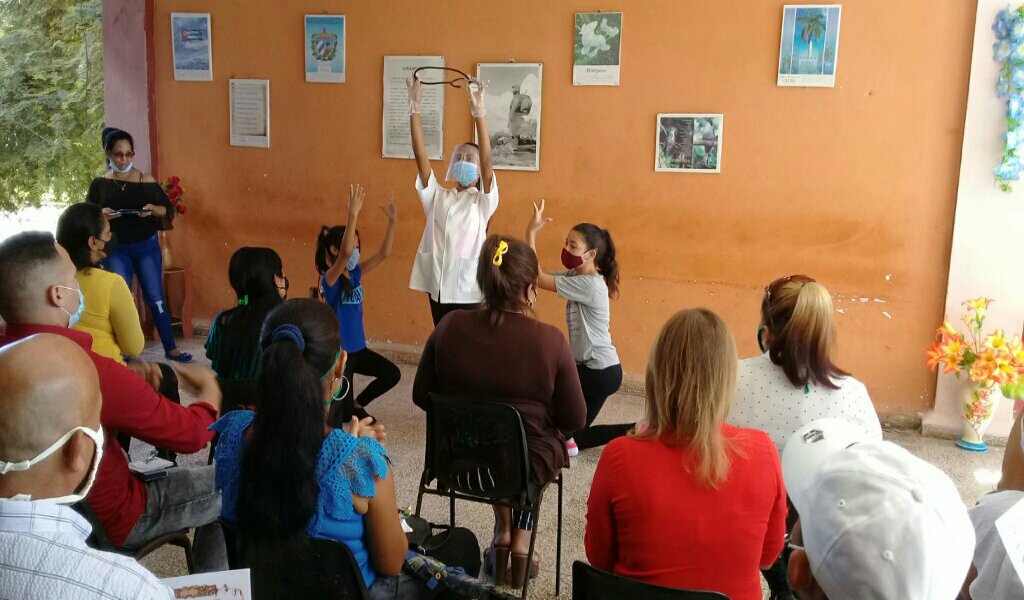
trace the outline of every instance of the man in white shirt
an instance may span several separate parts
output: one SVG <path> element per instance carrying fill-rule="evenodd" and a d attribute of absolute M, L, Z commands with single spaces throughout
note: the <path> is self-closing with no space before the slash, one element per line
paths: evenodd
<path fill-rule="evenodd" d="M 475 123 L 479 144 L 463 143 L 454 148 L 445 180 L 455 184 L 452 188 L 441 187 L 434 175 L 426 151 L 421 119 L 419 114 L 423 83 L 417 77 L 408 81 L 411 138 L 418 171 L 416 189 L 424 209 L 426 223 L 410 277 L 409 288 L 429 294 L 434 326 L 451 310 L 478 308 L 483 297 L 476 280 L 477 268 L 482 245 L 487 236 L 487 226 L 498 205 L 498 187 L 492 165 L 490 139 L 485 120 L 484 85 L 474 80 L 468 87 L 471 112 Z"/>
<path fill-rule="evenodd" d="M 172 599 L 171 592 L 148 571 L 131 558 L 88 548 L 85 542 L 91 532 L 90 524 L 67 505 L 84 498 L 91 487 L 102 455 L 103 433 L 100 424 L 101 396 L 98 375 L 86 353 L 68 338 L 40 333 L 0 348 L 0 461 L 0 598 L 77 600 L 82 599 Z"/>

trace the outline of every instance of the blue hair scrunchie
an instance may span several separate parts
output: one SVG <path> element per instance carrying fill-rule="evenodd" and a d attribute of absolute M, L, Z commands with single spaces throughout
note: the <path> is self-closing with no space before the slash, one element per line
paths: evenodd
<path fill-rule="evenodd" d="M 288 340 L 294 343 L 302 354 L 305 349 L 305 340 L 301 331 L 296 325 L 290 324 L 282 324 L 275 328 L 271 336 L 271 343 L 275 343 L 284 340 Z"/>

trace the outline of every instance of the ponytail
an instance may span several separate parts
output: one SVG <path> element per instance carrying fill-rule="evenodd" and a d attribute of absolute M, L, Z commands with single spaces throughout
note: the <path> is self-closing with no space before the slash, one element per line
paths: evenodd
<path fill-rule="evenodd" d="M 240 502 L 238 507 L 239 525 L 246 535 L 264 539 L 285 539 L 306 534 L 310 519 L 314 515 L 320 490 L 316 475 L 317 459 L 324 437 L 324 394 L 320 377 L 333 366 L 340 344 L 336 317 L 327 306 L 310 299 L 296 299 L 285 302 L 270 312 L 261 332 L 260 345 L 263 349 L 259 382 L 259 407 L 242 461 Z"/>
<path fill-rule="evenodd" d="M 338 226 L 330 227 L 324 224 L 320 230 L 317 237 L 315 257 L 315 264 L 318 274 L 323 275 L 331 266 L 328 262 L 328 258 L 330 247 L 334 246 L 339 248 L 339 253 L 342 245 L 346 229 L 346 226 Z M 343 275 L 338 278 L 341 283 L 342 296 L 347 297 L 351 295 L 353 290 L 351 282 L 348 277 Z"/>
<path fill-rule="evenodd" d="M 539 275 L 539 267 L 535 252 L 524 242 L 502 235 L 491 235 L 484 242 L 478 262 L 477 281 L 484 297 L 484 307 L 488 314 L 491 326 L 495 327 L 503 321 L 503 312 L 522 312 L 529 308 L 527 297 L 530 287 L 535 286 Z"/>
<path fill-rule="evenodd" d="M 609 297 L 614 298 L 619 295 L 619 269 L 616 259 L 616 249 L 610 233 L 607 229 L 603 229 L 589 223 L 580 223 L 572 229 L 584 237 L 588 251 L 592 249 L 596 251 L 595 266 L 604 279 L 609 292 Z"/>
<path fill-rule="evenodd" d="M 787 377 L 794 386 L 801 387 L 807 386 L 812 381 L 831 389 L 839 389 L 834 380 L 850 375 L 833 364 L 836 330 L 833 304 L 828 289 L 807 276 L 792 276 L 769 284 L 762 306 L 762 321 L 771 334 L 769 356 L 773 363 L 782 367 Z"/>

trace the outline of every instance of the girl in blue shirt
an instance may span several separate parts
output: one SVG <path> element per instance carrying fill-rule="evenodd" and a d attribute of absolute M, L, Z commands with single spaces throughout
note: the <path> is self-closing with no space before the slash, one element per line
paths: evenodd
<path fill-rule="evenodd" d="M 385 236 L 377 253 L 364 261 L 361 255 L 357 224 L 365 196 L 362 186 L 354 183 L 350 188 L 349 211 L 347 225 L 330 227 L 323 225 L 317 239 L 315 261 L 325 302 L 334 310 L 337 317 L 342 347 L 349 354 L 344 373 L 350 383 L 354 385 L 354 375 L 358 374 L 375 378 L 356 398 L 351 384 L 330 419 L 331 424 L 345 423 L 353 414 L 362 419 L 368 417 L 365 406 L 397 385 L 401 377 L 400 369 L 386 358 L 367 347 L 363 319 L 363 289 L 361 285 L 362 276 L 376 267 L 388 257 L 392 250 L 397 211 L 393 196 L 381 208 L 388 220 Z"/>
<path fill-rule="evenodd" d="M 260 332 L 261 361 L 258 412 L 238 410 L 227 413 L 210 428 L 221 433 L 216 452 L 216 482 L 222 493 L 222 518 L 238 527 L 241 540 L 266 543 L 305 535 L 342 541 L 353 554 L 371 598 L 427 598 L 433 595 L 420 580 L 403 569 L 409 547 L 397 514 L 394 475 L 388 454 L 376 439 L 383 436 L 382 428 L 352 419 L 349 433 L 325 425 L 324 419 L 333 401 L 339 399 L 348 386 L 344 376 L 346 354 L 340 347 L 335 317 L 329 308 L 312 299 L 295 299 L 282 304 L 270 312 Z"/>

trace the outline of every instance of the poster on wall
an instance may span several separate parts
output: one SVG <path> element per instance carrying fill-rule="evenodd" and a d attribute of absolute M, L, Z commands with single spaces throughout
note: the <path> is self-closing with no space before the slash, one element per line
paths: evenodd
<path fill-rule="evenodd" d="M 477 69 L 477 77 L 485 86 L 486 123 L 491 137 L 493 165 L 495 169 L 539 171 L 540 164 L 542 89 L 542 63 L 479 63 Z"/>
<path fill-rule="evenodd" d="M 656 172 L 719 173 L 721 168 L 722 140 L 724 118 L 723 114 L 686 113 L 658 114 L 657 121 L 656 156 L 655 167 Z"/>
<path fill-rule="evenodd" d="M 443 67 L 445 62 L 443 56 L 384 56 L 383 90 L 382 156 L 386 158 L 414 158 L 411 140 L 407 80 L 412 78 L 415 70 L 421 67 Z M 444 85 L 424 85 L 420 113 L 428 159 L 442 160 L 443 141 Z M 421 73 L 422 80 L 427 81 L 441 77 L 436 70 Z"/>
<path fill-rule="evenodd" d="M 305 82 L 345 83 L 345 47 L 345 15 L 305 15 Z"/>
<path fill-rule="evenodd" d="M 834 87 L 838 55 L 838 48 L 842 5 L 784 5 L 777 85 L 799 87 Z"/>
<path fill-rule="evenodd" d="M 210 19 L 209 13 L 171 13 L 172 49 L 174 72 L 174 79 L 181 81 L 212 81 L 212 49 Z"/>
<path fill-rule="evenodd" d="M 575 13 L 574 46 L 573 85 L 582 86 L 619 86 L 622 19 L 622 12 L 608 13 L 597 12 L 595 13 Z"/>
<path fill-rule="evenodd" d="M 230 145 L 238 146 L 270 148 L 270 113 L 269 80 L 245 79 L 230 79 L 229 84 L 229 99 Z"/>

